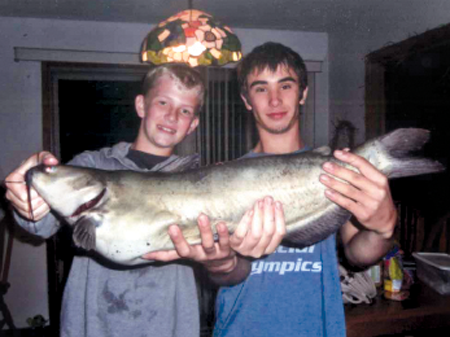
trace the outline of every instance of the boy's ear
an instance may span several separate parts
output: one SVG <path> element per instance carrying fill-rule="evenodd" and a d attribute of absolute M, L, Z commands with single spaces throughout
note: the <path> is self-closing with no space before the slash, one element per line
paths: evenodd
<path fill-rule="evenodd" d="M 190 126 L 186 135 L 188 135 L 192 133 L 197 127 L 199 123 L 199 117 L 197 116 L 195 116 L 193 120 L 191 122 Z"/>
<path fill-rule="evenodd" d="M 303 94 L 301 99 L 299 103 L 300 105 L 304 105 L 307 98 L 308 92 L 308 87 L 307 87 L 303 90 Z"/>
<path fill-rule="evenodd" d="M 142 95 L 137 95 L 135 99 L 135 109 L 139 117 L 142 118 L 145 116 L 145 97 Z"/>
<path fill-rule="evenodd" d="M 252 106 L 245 96 L 242 94 L 240 94 L 241 98 L 243 101 L 245 105 L 247 110 L 251 111 L 252 110 Z"/>

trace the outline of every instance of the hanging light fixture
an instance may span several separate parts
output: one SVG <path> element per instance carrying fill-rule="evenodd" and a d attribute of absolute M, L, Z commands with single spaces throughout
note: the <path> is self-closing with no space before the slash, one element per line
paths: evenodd
<path fill-rule="evenodd" d="M 179 13 L 158 24 L 155 28 L 151 30 L 142 43 L 141 56 L 141 61 L 156 64 L 175 62 L 183 62 L 188 64 L 193 67 L 200 65 L 222 65 L 232 62 L 238 62 L 242 57 L 240 41 L 230 28 L 218 22 L 210 15 L 204 12 L 192 9 L 191 0 L 189 3 L 190 9 Z"/>

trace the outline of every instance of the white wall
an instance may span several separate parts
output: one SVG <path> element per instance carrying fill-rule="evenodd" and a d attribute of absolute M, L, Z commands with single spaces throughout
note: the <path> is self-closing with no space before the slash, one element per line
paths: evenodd
<path fill-rule="evenodd" d="M 140 24 L 125 24 L 15 18 L 1 17 L 0 24 L 0 137 L 1 142 L 0 169 L 0 179 L 2 179 L 25 158 L 42 149 L 42 103 L 40 63 L 26 61 L 14 62 L 13 47 L 22 47 L 117 52 L 138 52 L 142 41 L 151 26 Z M 26 327 L 26 318 L 42 313 L 48 319 L 46 261 L 45 244 L 36 247 L 16 241 L 13 251 L 13 258 L 10 274 L 11 287 L 4 298 L 18 327 Z M 299 52 L 306 60 L 317 61 L 324 61 L 323 71 L 317 79 L 321 89 L 319 111 L 323 124 L 320 130 L 322 143 L 326 143 L 328 139 L 328 39 L 325 33 L 307 33 L 291 31 L 277 31 L 245 29 L 234 30 L 240 38 L 245 52 L 249 51 L 255 46 L 267 41 L 276 41 L 284 43 Z"/>
<path fill-rule="evenodd" d="M 329 32 L 329 62 L 330 108 L 331 128 L 334 121 L 341 119 L 351 120 L 358 129 L 357 142 L 362 142 L 365 136 L 364 103 L 364 83 L 365 79 L 364 58 L 369 53 L 391 44 L 396 43 L 439 26 L 450 23 L 450 1 L 444 0 L 421 1 L 417 0 L 389 1 L 389 8 L 380 15 L 375 14 L 377 9 L 368 7 L 365 14 L 347 26 Z M 375 2 L 371 5 L 377 7 L 379 3 Z M 371 6 L 368 2 L 363 6 Z"/>

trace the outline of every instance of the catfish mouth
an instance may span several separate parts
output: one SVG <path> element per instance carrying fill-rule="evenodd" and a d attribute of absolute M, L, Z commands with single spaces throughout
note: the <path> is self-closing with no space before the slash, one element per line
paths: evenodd
<path fill-rule="evenodd" d="M 79 206 L 75 212 L 69 217 L 74 217 L 80 215 L 81 213 L 93 208 L 94 207 L 96 206 L 105 194 L 106 192 L 106 187 L 99 195 L 87 202 Z"/>

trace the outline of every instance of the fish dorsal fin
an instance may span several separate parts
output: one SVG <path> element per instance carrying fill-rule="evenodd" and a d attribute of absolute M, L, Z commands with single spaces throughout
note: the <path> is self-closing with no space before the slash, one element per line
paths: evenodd
<path fill-rule="evenodd" d="M 84 217 L 75 223 L 73 231 L 73 238 L 74 242 L 77 246 L 87 250 L 95 249 L 96 243 L 96 236 L 95 232 L 96 228 L 96 223 L 93 219 Z"/>
<path fill-rule="evenodd" d="M 321 146 L 311 151 L 320 154 L 324 156 L 328 156 L 331 155 L 332 151 L 330 147 L 328 146 Z"/>

